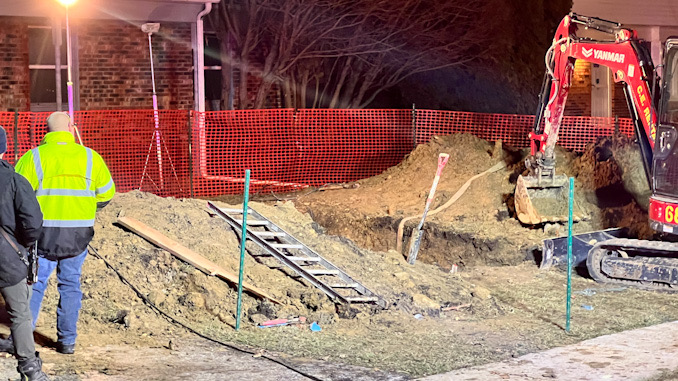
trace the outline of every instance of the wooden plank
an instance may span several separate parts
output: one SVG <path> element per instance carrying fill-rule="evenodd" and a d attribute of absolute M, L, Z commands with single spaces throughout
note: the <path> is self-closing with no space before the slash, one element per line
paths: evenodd
<path fill-rule="evenodd" d="M 238 276 L 227 271 L 208 259 L 193 251 L 185 247 L 154 229 L 146 225 L 139 221 L 129 217 L 119 217 L 117 222 L 128 229 L 152 243 L 166 250 L 175 256 L 192 265 L 201 271 L 209 275 L 218 277 L 230 283 L 238 285 Z M 277 304 L 281 303 L 262 290 L 243 281 L 243 288 L 255 295 L 269 300 Z"/>

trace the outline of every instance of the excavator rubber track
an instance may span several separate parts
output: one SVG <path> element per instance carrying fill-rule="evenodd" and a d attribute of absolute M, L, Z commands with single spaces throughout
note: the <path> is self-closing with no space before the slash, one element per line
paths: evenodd
<path fill-rule="evenodd" d="M 678 244 L 667 242 L 629 239 L 620 238 L 607 240 L 596 244 L 589 252 L 586 263 L 590 275 L 596 282 L 624 285 L 645 290 L 669 292 L 678 292 Z"/>

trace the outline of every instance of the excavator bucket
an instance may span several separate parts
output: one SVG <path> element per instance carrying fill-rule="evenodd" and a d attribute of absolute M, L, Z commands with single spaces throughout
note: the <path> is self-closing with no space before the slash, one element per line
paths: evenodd
<path fill-rule="evenodd" d="M 567 177 L 563 175 L 557 175 L 551 182 L 538 181 L 535 177 L 521 176 L 518 177 L 514 197 L 515 208 L 518 219 L 524 224 L 531 225 L 535 225 L 543 223 L 568 222 L 568 189 L 567 185 L 568 181 Z M 573 220 L 576 221 L 583 219 L 581 210 L 575 201 L 573 213 Z"/>

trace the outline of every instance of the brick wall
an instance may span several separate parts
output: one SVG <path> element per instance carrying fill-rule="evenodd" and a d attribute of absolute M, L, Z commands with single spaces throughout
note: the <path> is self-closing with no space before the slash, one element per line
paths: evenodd
<path fill-rule="evenodd" d="M 572 79 L 570 91 L 568 96 L 565 108 L 564 115 L 569 116 L 591 116 L 591 64 L 588 62 L 579 60 L 575 62 L 574 73 Z"/>
<path fill-rule="evenodd" d="M 565 110 L 565 115 L 572 116 L 591 116 L 591 63 L 579 59 L 575 64 L 575 71 L 572 79 L 572 83 Z M 624 92 L 625 85 L 620 83 L 615 83 L 611 77 L 609 82 L 614 84 L 611 97 L 611 103 L 612 117 L 617 116 L 620 118 L 630 118 L 629 110 Z"/>
<path fill-rule="evenodd" d="M 143 33 L 139 26 L 117 21 L 83 20 L 78 23 L 80 110 L 128 109 L 152 109 L 152 85 L 147 34 Z M 162 23 L 159 32 L 152 35 L 156 89 L 160 109 L 192 109 L 194 101 L 193 94 L 193 84 L 191 38 L 190 24 L 180 23 Z"/>
<path fill-rule="evenodd" d="M 19 111 L 28 111 L 30 106 L 30 84 L 29 67 L 28 44 L 28 33 L 27 24 L 21 22 L 11 17 L 0 17 L 0 111 L 14 110 Z"/>
<path fill-rule="evenodd" d="M 624 91 L 625 84 L 619 83 L 615 83 L 612 92 L 612 117 L 627 118 L 631 117 L 629 108 Z"/>
<path fill-rule="evenodd" d="M 262 69 L 262 65 L 256 61 L 255 56 L 250 59 L 250 64 L 247 82 L 247 91 L 248 101 L 250 104 L 254 103 L 261 81 Z M 274 83 L 266 98 L 266 102 L 263 108 L 279 108 L 283 107 L 281 89 L 277 83 Z M 238 101 L 237 95 L 240 88 L 240 68 L 235 66 L 233 70 L 234 74 L 234 84 L 233 82 L 234 90 L 234 108 L 238 109 L 242 108 Z"/>

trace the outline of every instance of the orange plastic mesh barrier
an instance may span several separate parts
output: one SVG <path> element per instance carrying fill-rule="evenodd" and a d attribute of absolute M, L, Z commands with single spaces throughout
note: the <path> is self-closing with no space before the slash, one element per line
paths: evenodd
<path fill-rule="evenodd" d="M 135 189 L 140 189 L 164 196 L 185 196 L 190 194 L 188 149 L 190 127 L 189 122 L 189 113 L 185 111 L 164 111 L 159 113 L 162 173 L 162 182 L 159 169 L 153 110 L 125 110 L 123 111 L 86 111 L 76 112 L 75 119 L 83 144 L 97 151 L 106 161 L 119 191 L 129 191 Z M 0 113 L 0 124 L 6 128 L 8 135 L 8 153 L 6 157 L 10 162 L 15 163 L 14 152 L 20 152 L 19 156 L 39 144 L 46 132 L 46 120 L 50 112 L 40 113 Z"/>
<path fill-rule="evenodd" d="M 210 195 L 231 192 L 233 188 L 242 189 L 244 169 L 251 169 L 251 189 L 255 192 L 282 191 L 301 188 L 310 185 L 317 186 L 329 183 L 350 181 L 374 175 L 399 162 L 413 147 L 411 115 L 401 110 L 326 110 L 322 109 L 302 110 L 283 109 L 279 110 L 270 110 L 215 112 L 194 115 L 194 134 L 197 138 L 195 162 L 200 183 L 195 189 L 197 195 Z"/>
<path fill-rule="evenodd" d="M 119 191 L 123 192 L 138 189 L 164 196 L 188 197 L 240 193 L 243 187 L 245 169 L 251 169 L 251 191 L 256 193 L 287 191 L 330 183 L 352 181 L 375 175 L 398 163 L 418 144 L 427 142 L 432 136 L 466 132 L 491 141 L 501 139 L 507 146 L 528 147 L 527 133 L 532 129 L 533 116 L 421 110 L 269 109 L 198 113 L 190 111 L 167 110 L 158 112 L 160 130 L 155 131 L 154 110 L 84 111 L 76 112 L 75 120 L 84 144 L 99 152 L 108 163 Z M 628 119 L 565 117 L 561 128 L 559 145 L 579 152 L 597 136 L 610 136 L 616 129 L 630 137 L 633 133 L 632 121 Z M 0 125 L 4 126 L 8 135 L 8 151 L 5 158 L 14 163 L 17 157 L 38 144 L 46 132 L 45 121 L 49 113 L 24 113 L 0 112 Z"/>
<path fill-rule="evenodd" d="M 4 128 L 6 132 L 7 138 L 7 150 L 3 158 L 12 163 L 16 162 L 16 155 L 18 155 L 17 151 L 22 152 L 16 145 L 17 138 L 15 137 L 16 129 L 16 124 L 15 117 L 18 117 L 18 114 L 14 113 L 6 112 L 0 112 L 0 126 Z"/>
<path fill-rule="evenodd" d="M 428 142 L 432 136 L 454 133 L 470 133 L 480 138 L 490 141 L 502 140 L 505 145 L 520 148 L 529 146 L 528 133 L 532 130 L 534 122 L 534 116 L 524 115 L 493 114 L 445 111 L 418 110 L 416 115 L 417 139 L 418 144 Z M 615 131 L 615 127 L 620 132 L 629 136 L 633 135 L 634 127 L 631 119 L 619 119 L 616 123 L 614 118 L 589 117 L 580 117 L 564 116 L 560 130 L 558 145 L 581 153 L 587 144 L 601 136 L 611 136 Z"/>

